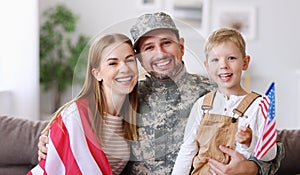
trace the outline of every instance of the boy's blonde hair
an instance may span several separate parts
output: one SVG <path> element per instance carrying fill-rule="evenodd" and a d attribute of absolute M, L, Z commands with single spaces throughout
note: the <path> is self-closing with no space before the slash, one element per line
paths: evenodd
<path fill-rule="evenodd" d="M 233 42 L 239 49 L 242 54 L 243 58 L 246 56 L 246 44 L 244 39 L 240 32 L 234 29 L 230 28 L 221 28 L 217 30 L 210 34 L 206 42 L 205 49 L 205 55 L 207 59 L 208 54 L 212 49 L 215 46 L 228 41 Z"/>

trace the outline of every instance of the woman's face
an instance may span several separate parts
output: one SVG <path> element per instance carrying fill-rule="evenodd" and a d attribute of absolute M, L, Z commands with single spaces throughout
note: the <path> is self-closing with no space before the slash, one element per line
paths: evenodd
<path fill-rule="evenodd" d="M 98 81 L 102 81 L 102 84 L 104 88 L 104 92 L 108 95 L 127 95 L 132 91 L 138 80 L 138 71 L 137 64 L 134 51 L 130 45 L 126 43 L 117 43 L 119 44 L 114 44 L 105 48 L 102 53 L 101 58 L 100 65 L 98 69 L 93 72 L 94 75 Z"/>

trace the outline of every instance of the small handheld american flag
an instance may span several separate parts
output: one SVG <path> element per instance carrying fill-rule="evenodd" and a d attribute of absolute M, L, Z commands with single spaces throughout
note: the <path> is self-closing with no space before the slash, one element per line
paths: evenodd
<path fill-rule="evenodd" d="M 263 115 L 265 119 L 263 131 L 260 138 L 259 138 L 258 142 L 254 151 L 254 156 L 258 158 L 259 159 L 265 155 L 268 151 L 273 146 L 276 144 L 277 136 L 276 129 L 275 124 L 276 126 L 275 115 L 275 84 L 273 81 L 266 93 L 262 100 L 261 99 L 260 107 L 262 111 Z"/>

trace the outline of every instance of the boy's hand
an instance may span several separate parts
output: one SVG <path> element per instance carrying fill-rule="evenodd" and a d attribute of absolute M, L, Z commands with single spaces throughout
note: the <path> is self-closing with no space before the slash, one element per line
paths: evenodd
<path fill-rule="evenodd" d="M 241 144 L 243 144 L 247 146 L 248 147 L 250 146 L 252 138 L 252 131 L 250 127 L 249 128 L 249 124 L 248 126 L 243 126 L 239 128 L 237 133 L 236 136 L 236 140 Z"/>
<path fill-rule="evenodd" d="M 46 159 L 46 156 L 48 149 L 45 145 L 49 143 L 48 132 L 47 130 L 46 132 L 42 133 L 40 137 L 39 136 L 38 150 L 39 148 L 38 153 L 38 160 L 40 161 L 42 159 Z"/>

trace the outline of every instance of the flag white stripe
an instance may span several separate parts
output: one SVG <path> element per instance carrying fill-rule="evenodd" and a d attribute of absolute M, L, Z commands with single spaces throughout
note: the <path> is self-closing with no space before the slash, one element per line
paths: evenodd
<path fill-rule="evenodd" d="M 259 150 L 262 151 L 258 153 L 260 154 L 257 155 L 258 160 L 259 159 L 264 156 L 267 151 L 274 145 L 275 142 L 276 144 L 276 137 L 273 137 L 265 147 L 263 150 Z"/>
<path fill-rule="evenodd" d="M 70 142 L 70 146 L 74 156 L 80 169 L 82 173 L 88 175 L 93 174 L 97 174 L 102 175 L 102 173 L 94 159 L 88 147 L 85 136 L 78 109 L 77 110 L 77 106 L 74 102 L 72 105 L 68 107 L 66 111 L 62 112 L 62 118 L 65 125 L 69 133 Z M 68 114 L 68 112 L 72 112 L 73 114 L 72 115 Z"/>
<path fill-rule="evenodd" d="M 63 163 L 51 139 L 51 131 L 49 131 L 49 144 L 47 145 L 49 154 L 47 154 L 47 158 L 45 164 L 45 170 L 49 175 L 60 174 L 65 174 L 65 168 Z"/>
<path fill-rule="evenodd" d="M 43 175 L 44 173 L 43 169 L 38 165 L 34 167 L 31 171 L 32 174 L 35 175 Z"/>

